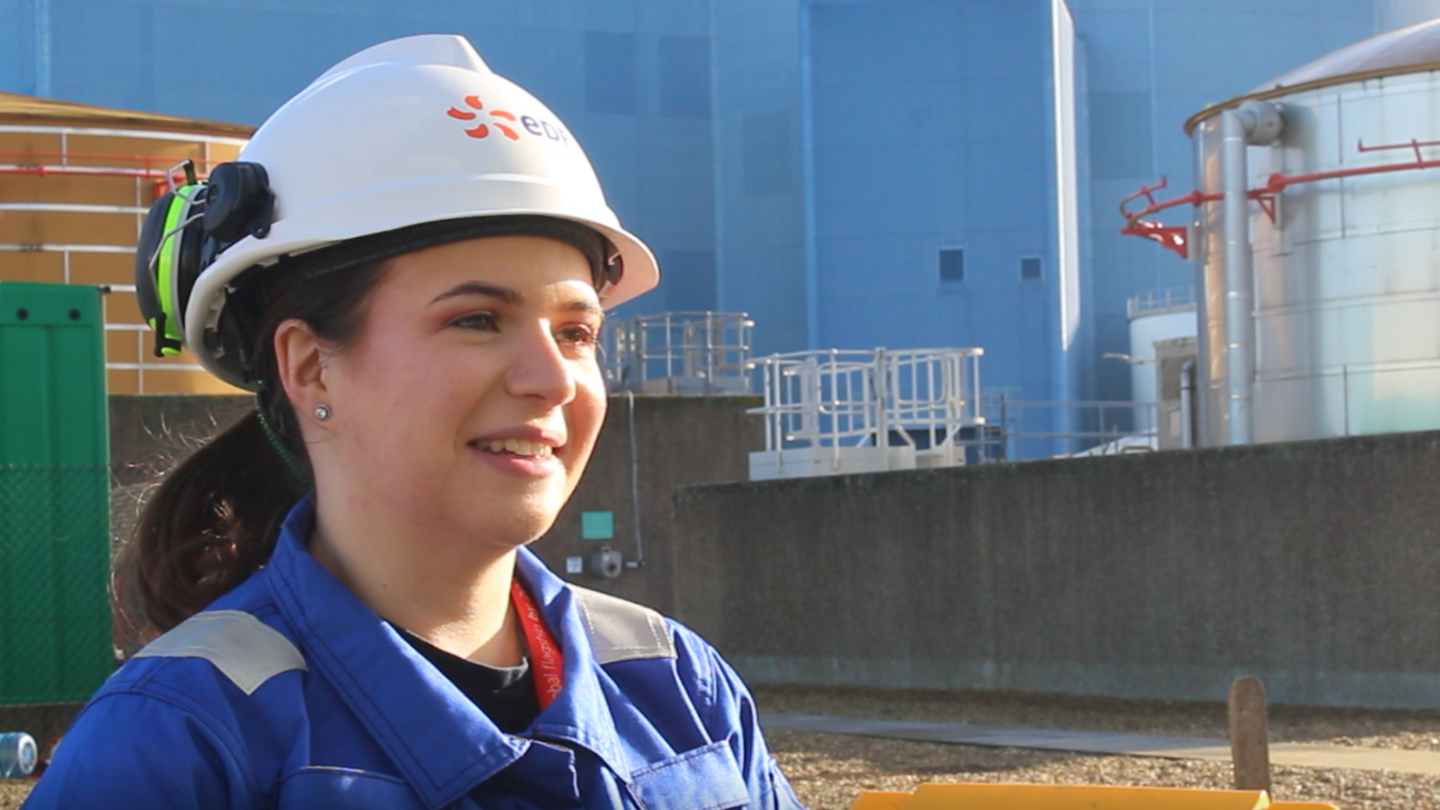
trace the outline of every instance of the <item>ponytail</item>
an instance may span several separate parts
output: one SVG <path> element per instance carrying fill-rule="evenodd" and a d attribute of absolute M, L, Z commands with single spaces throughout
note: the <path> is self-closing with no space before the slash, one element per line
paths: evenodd
<path fill-rule="evenodd" d="M 175 626 L 239 584 L 268 560 L 286 512 L 306 492 L 266 437 L 257 412 L 252 412 L 183 461 L 151 492 L 130 541 L 121 552 L 117 573 L 117 610 L 127 636 L 145 638 Z"/>
<path fill-rule="evenodd" d="M 322 251 L 300 263 L 283 263 L 264 270 L 242 290 L 258 320 L 251 368 L 259 390 L 255 410 L 195 452 L 166 475 L 148 497 L 131 536 L 118 555 L 113 587 L 117 642 L 128 650 L 175 626 L 240 584 L 269 560 L 286 513 L 311 488 L 311 471 L 299 425 L 279 378 L 273 346 L 277 326 L 289 319 L 305 320 L 315 334 L 339 350 L 353 343 L 361 333 L 369 297 L 384 275 L 383 261 L 329 273 Z"/>

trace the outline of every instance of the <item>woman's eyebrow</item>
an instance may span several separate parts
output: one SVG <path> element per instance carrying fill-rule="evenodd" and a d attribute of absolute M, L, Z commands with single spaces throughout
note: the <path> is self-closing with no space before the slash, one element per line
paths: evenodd
<path fill-rule="evenodd" d="M 584 299 L 578 299 L 564 305 L 563 309 L 567 311 L 576 312 L 581 312 L 589 314 L 595 314 L 603 317 L 605 310 L 596 302 Z"/>
<path fill-rule="evenodd" d="M 431 305 L 456 296 L 475 295 L 485 296 L 497 299 L 508 304 L 520 304 L 523 300 L 522 294 L 513 289 L 477 281 L 466 281 L 442 293 L 431 301 Z"/>

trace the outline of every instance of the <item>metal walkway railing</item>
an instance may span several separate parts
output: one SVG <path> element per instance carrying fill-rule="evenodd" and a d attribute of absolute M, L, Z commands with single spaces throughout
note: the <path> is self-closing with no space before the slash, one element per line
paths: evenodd
<path fill-rule="evenodd" d="M 960 465 L 967 462 L 963 431 L 984 425 L 979 402 L 979 360 L 984 350 L 976 348 L 888 350 L 882 348 L 871 351 L 832 350 L 775 355 L 754 361 L 763 383 L 765 405 L 751 411 L 765 419 L 766 449 L 750 456 L 751 480 Z"/>

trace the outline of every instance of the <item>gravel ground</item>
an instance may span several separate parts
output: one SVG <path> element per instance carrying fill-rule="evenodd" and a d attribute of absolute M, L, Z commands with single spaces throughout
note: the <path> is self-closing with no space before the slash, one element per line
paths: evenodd
<path fill-rule="evenodd" d="M 1087 755 L 926 743 L 774 730 L 766 738 L 802 801 L 815 810 L 846 810 L 863 790 L 912 790 L 921 783 L 961 781 L 1158 786 L 1222 789 L 1231 787 L 1230 765 L 1223 763 Z M 1219 738 L 1226 737 L 1225 708 L 1222 704 L 1152 702 L 987 693 L 911 692 L 838 689 L 757 688 L 757 703 L 764 712 L 797 712 L 843 716 L 1148 733 Z M 1319 709 L 1270 708 L 1272 740 L 1440 750 L 1440 713 Z M 1277 799 L 1331 802 L 1343 810 L 1440 810 L 1440 778 L 1364 771 L 1277 767 L 1271 770 Z"/>
<path fill-rule="evenodd" d="M 0 779 L 0 810 L 17 810 L 24 799 L 29 793 L 33 783 L 25 780 Z"/>
<path fill-rule="evenodd" d="M 847 810 L 862 790 L 911 790 L 925 782 L 967 781 L 1164 786 L 1220 789 L 1230 787 L 1230 767 L 1223 763 L 1101 756 L 937 744 L 775 730 L 766 737 L 801 800 L 815 810 Z M 914 692 L 839 689 L 759 688 L 755 695 L 762 712 L 797 712 L 843 716 L 1148 733 L 1217 738 L 1226 737 L 1225 708 L 1220 704 L 1147 702 L 984 693 Z M 1440 712 L 1402 712 L 1271 707 L 1271 739 L 1440 751 Z M 1345 810 L 1440 810 L 1440 778 L 1362 771 L 1278 767 L 1273 770 L 1276 798 L 1330 802 Z M 23 780 L 0 780 L 0 810 L 16 810 L 32 784 Z"/>
<path fill-rule="evenodd" d="M 992 749 L 776 730 L 766 737 L 801 801 L 814 810 L 847 810 L 862 790 L 910 791 L 922 783 L 959 781 L 1156 786 L 1220 789 L 1230 788 L 1231 768 L 1225 763 L 1079 755 L 1011 749 Z M 1343 810 L 1423 810 L 1440 807 L 1440 778 L 1357 771 L 1279 767 L 1272 769 L 1275 796 L 1280 799 L 1330 802 Z"/>

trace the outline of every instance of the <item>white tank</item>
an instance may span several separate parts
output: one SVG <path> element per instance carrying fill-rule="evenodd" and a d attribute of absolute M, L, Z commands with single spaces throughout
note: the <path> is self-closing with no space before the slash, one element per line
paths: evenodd
<path fill-rule="evenodd" d="M 1157 398 L 1157 372 L 1155 342 L 1198 335 L 1194 291 L 1189 288 L 1157 290 L 1131 299 L 1127 302 L 1130 336 L 1130 365 L 1135 432 L 1142 433 L 1154 430 Z"/>
<path fill-rule="evenodd" d="M 1254 380 L 1250 407 L 1253 441 L 1262 442 L 1440 428 L 1440 168 L 1418 168 L 1299 182 L 1306 175 L 1439 160 L 1440 126 L 1440 19 L 1368 39 L 1300 68 L 1235 101 L 1203 111 L 1186 124 L 1195 142 L 1201 193 L 1221 192 L 1221 110 L 1248 99 L 1262 99 L 1279 106 L 1284 128 L 1275 145 L 1247 148 L 1249 189 L 1264 188 L 1275 173 L 1295 179 L 1274 196 L 1274 220 L 1255 200 L 1248 205 L 1254 276 Z M 1192 243 L 1200 289 L 1200 431 L 1203 444 L 1224 444 L 1227 435 L 1226 298 L 1221 203 L 1200 205 Z"/>

